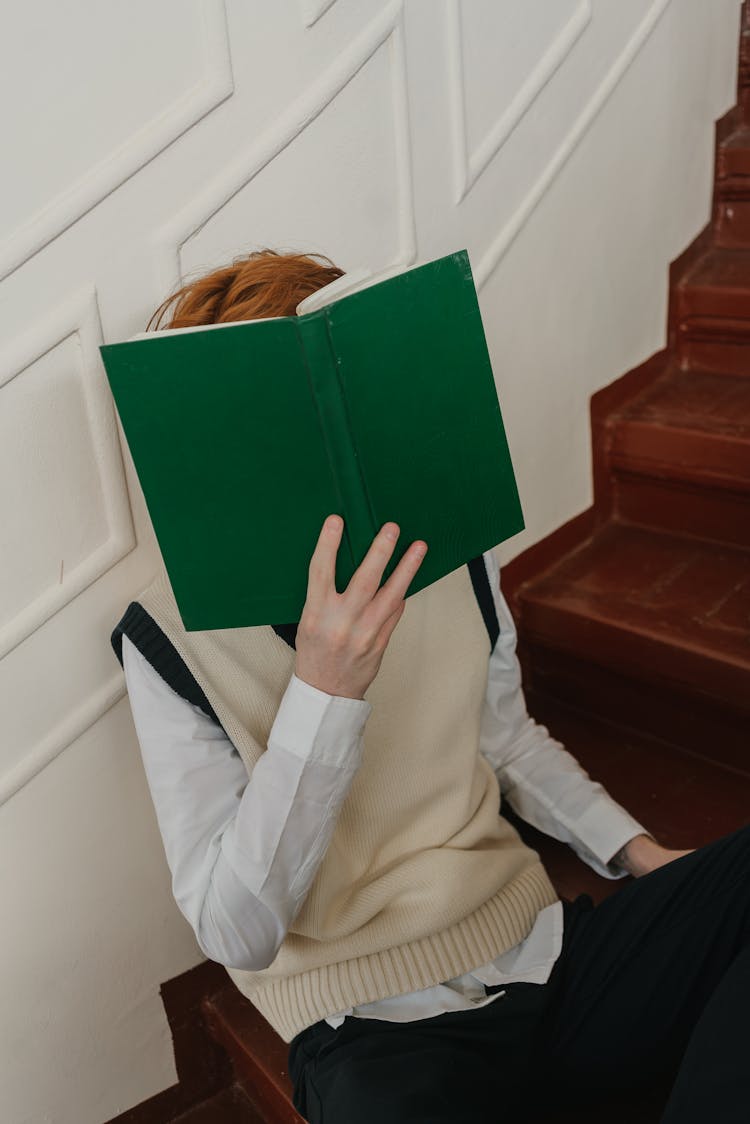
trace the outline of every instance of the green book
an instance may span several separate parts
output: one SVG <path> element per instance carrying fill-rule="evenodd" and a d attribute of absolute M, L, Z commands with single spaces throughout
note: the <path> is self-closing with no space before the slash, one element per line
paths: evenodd
<path fill-rule="evenodd" d="M 407 592 L 408 597 L 525 527 L 467 251 L 462 250 L 421 265 L 380 274 L 349 273 L 303 300 L 294 315 L 140 334 L 127 341 L 101 346 L 101 355 L 184 627 L 188 631 L 298 622 L 306 599 L 308 566 L 326 515 L 336 512 L 345 520 L 336 569 L 336 589 L 342 593 L 384 521 L 396 521 L 401 534 L 381 580 L 385 581 L 413 540 L 424 539 L 429 549 Z"/>

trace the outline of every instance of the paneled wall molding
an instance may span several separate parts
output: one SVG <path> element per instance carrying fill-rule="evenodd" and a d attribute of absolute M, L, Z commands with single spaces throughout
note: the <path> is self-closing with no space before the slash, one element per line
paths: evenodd
<path fill-rule="evenodd" d="M 335 60 L 316 82 L 291 104 L 281 117 L 274 120 L 249 148 L 228 164 L 194 198 L 154 234 L 154 252 L 159 290 L 166 294 L 183 283 L 180 258 L 183 248 L 220 210 L 323 112 L 383 44 L 387 43 L 391 53 L 390 73 L 394 98 L 393 125 L 396 145 L 399 255 L 389 265 L 408 265 L 416 259 L 416 238 L 411 163 L 411 151 L 403 27 L 403 0 L 391 0 L 349 46 L 337 55 Z"/>
<path fill-rule="evenodd" d="M 335 2 L 335 0 L 300 0 L 300 5 L 304 26 L 311 27 Z"/>
<path fill-rule="evenodd" d="M 582 111 L 578 116 L 538 178 L 526 194 L 520 206 L 490 243 L 480 260 L 474 274 L 478 289 L 483 285 L 502 259 L 568 160 L 649 37 L 672 0 L 654 0 L 622 50 Z"/>
<path fill-rule="evenodd" d="M 62 572 L 60 578 L 27 603 L 19 606 L 14 616 L 0 627 L 0 659 L 8 653 L 134 548 L 136 542 L 112 400 L 101 363 L 98 347 L 103 341 L 96 291 L 93 287 L 87 287 L 72 296 L 26 334 L 7 346 L 0 356 L 0 410 L 3 406 L 2 392 L 14 379 L 19 378 L 38 360 L 72 336 L 76 338 L 77 376 L 80 382 L 108 532 L 107 538 L 76 565 Z"/>
<path fill-rule="evenodd" d="M 455 204 L 459 204 L 519 123 L 530 107 L 570 53 L 592 19 L 592 0 L 579 0 L 567 22 L 543 54 L 500 116 L 473 152 L 468 151 L 465 81 L 461 7 L 459 0 L 448 0 L 445 12 L 445 36 L 449 87 L 451 94 L 453 133 Z"/>
<path fill-rule="evenodd" d="M 203 0 L 201 25 L 197 32 L 205 54 L 205 72 L 198 82 L 171 104 L 159 112 L 145 125 L 14 231 L 0 246 L 0 281 L 6 277 L 62 233 L 207 114 L 232 95 L 234 87 L 224 5 L 224 0 Z"/>
<path fill-rule="evenodd" d="M 64 719 L 41 741 L 31 749 L 24 752 L 16 762 L 0 776 L 0 806 L 10 799 L 111 709 L 127 693 L 122 672 L 116 672 L 93 694 L 68 713 Z"/>

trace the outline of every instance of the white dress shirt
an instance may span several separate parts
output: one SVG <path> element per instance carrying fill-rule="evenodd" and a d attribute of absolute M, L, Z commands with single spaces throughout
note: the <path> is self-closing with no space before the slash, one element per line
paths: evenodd
<path fill-rule="evenodd" d="M 160 676 L 127 637 L 123 636 L 123 663 L 131 709 L 178 907 L 194 929 L 198 944 L 207 957 L 227 966 L 254 971 L 270 965 L 307 893 L 331 839 L 339 813 L 362 757 L 364 728 L 372 708 L 367 701 L 330 695 L 292 675 L 268 738 L 267 748 L 249 776 L 241 757 L 220 726 L 177 693 Z M 489 658 L 488 679 L 479 746 L 497 774 L 503 799 L 528 823 L 571 846 L 577 855 L 599 874 L 612 880 L 627 873 L 608 861 L 629 840 L 646 829 L 594 782 L 564 747 L 528 716 L 521 683 L 513 618 L 500 591 L 498 566 L 493 551 L 485 553 L 501 632 Z M 363 1004 L 329 1016 L 326 1021 L 335 1028 L 349 1015 L 400 1022 L 486 1005 L 504 994 L 503 990 L 487 996 L 484 985 L 547 981 L 562 944 L 562 905 L 559 900 L 541 910 L 527 938 L 489 963 L 432 987 Z"/>

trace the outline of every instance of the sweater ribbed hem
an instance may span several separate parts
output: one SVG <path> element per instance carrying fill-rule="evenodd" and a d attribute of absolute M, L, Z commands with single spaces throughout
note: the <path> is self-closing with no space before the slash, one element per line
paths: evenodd
<path fill-rule="evenodd" d="M 273 980 L 268 985 L 252 986 L 247 977 L 254 974 L 231 968 L 226 969 L 236 986 L 258 1009 L 287 1044 L 307 1026 L 350 1007 L 430 987 L 463 974 L 492 961 L 527 937 L 540 910 L 560 899 L 540 861 L 525 869 L 471 914 L 443 931 L 388 949 Z"/>

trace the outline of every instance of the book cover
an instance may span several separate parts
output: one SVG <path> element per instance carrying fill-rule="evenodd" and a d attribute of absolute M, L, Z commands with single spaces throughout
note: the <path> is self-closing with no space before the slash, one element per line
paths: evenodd
<path fill-rule="evenodd" d="M 523 528 L 523 519 L 467 250 L 380 279 L 362 279 L 363 287 L 326 301 L 326 289 L 315 294 L 317 307 L 297 315 L 149 333 L 99 349 L 181 617 L 187 631 L 298 622 L 306 597 L 308 564 L 326 515 L 337 511 L 345 520 L 337 561 L 335 586 L 342 593 L 384 521 L 397 521 L 402 532 L 382 578 L 384 582 L 414 539 L 426 540 L 429 550 L 407 592 L 407 598 Z"/>

